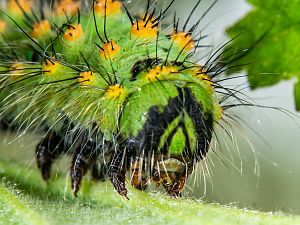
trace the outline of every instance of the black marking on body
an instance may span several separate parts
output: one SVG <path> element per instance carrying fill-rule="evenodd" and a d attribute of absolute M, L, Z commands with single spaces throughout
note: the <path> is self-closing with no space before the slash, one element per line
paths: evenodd
<path fill-rule="evenodd" d="M 209 149 L 209 144 L 212 138 L 213 122 L 213 115 L 210 113 L 205 113 L 204 114 L 202 105 L 198 103 L 195 97 L 191 92 L 189 89 L 185 93 L 185 98 L 186 96 L 185 103 L 185 110 L 192 120 L 195 127 L 195 129 L 197 136 L 197 146 L 196 150 L 197 160 L 202 160 L 206 155 Z"/>
<path fill-rule="evenodd" d="M 189 68 L 183 63 L 185 62 L 175 61 L 171 61 L 171 65 L 172 65 L 176 66 L 181 67 L 182 70 Z"/>
<path fill-rule="evenodd" d="M 166 155 L 168 154 L 168 145 L 170 145 L 173 137 L 178 129 L 181 127 L 186 139 L 186 145 L 182 157 L 199 160 L 204 158 L 208 150 L 212 136 L 213 120 L 212 114 L 203 112 L 203 107 L 196 99 L 189 88 L 178 88 L 178 96 L 169 100 L 168 104 L 161 111 L 158 106 L 152 106 L 148 112 L 148 119 L 141 130 L 136 137 L 132 137 L 127 140 L 127 148 L 129 154 L 139 156 L 143 150 L 151 154 L 152 152 L 157 153 L 161 137 L 164 133 L 166 128 L 179 116 L 185 112 L 192 120 L 197 134 L 197 142 L 196 153 L 192 154 L 186 127 L 183 120 L 183 118 L 171 133 L 167 139 L 167 142 L 160 153 Z"/>
<path fill-rule="evenodd" d="M 161 152 L 165 152 L 165 154 L 168 150 L 169 146 L 171 143 L 174 136 L 181 127 L 183 133 L 185 137 L 186 143 L 186 147 L 185 145 L 186 152 L 191 152 L 191 149 L 188 135 L 185 124 L 184 123 L 184 117 L 182 114 L 181 117 L 179 124 L 172 130 L 170 134 L 167 138 L 167 140 L 164 145 L 162 149 L 164 150 Z"/>
<path fill-rule="evenodd" d="M 133 66 L 131 70 L 132 75 L 131 80 L 132 81 L 136 80 L 137 75 L 146 70 L 147 69 L 159 64 L 162 60 L 157 58 L 145 58 L 147 59 L 137 61 Z"/>

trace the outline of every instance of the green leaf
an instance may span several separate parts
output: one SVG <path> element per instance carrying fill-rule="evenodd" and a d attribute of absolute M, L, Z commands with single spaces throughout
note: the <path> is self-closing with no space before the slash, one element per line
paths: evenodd
<path fill-rule="evenodd" d="M 295 84 L 294 89 L 294 93 L 296 105 L 296 108 L 299 112 L 300 110 L 300 84 L 299 79 Z"/>
<path fill-rule="evenodd" d="M 299 16 L 300 6 L 300 0 L 268 0 L 264 1 L 258 0 L 247 0 L 253 6 L 253 10 L 251 11 L 243 18 L 227 30 L 231 39 L 239 34 L 242 34 L 231 43 L 229 47 L 233 47 L 238 52 L 248 49 L 244 57 L 234 62 L 234 64 L 242 64 L 251 63 L 250 65 L 246 65 L 239 67 L 230 69 L 229 74 L 234 73 L 241 69 L 246 70 L 248 74 L 249 81 L 252 88 L 273 85 L 282 80 L 289 79 L 293 77 L 300 78 L 300 20 Z M 296 100 L 300 101 L 297 97 Z"/>
<path fill-rule="evenodd" d="M 118 195 L 109 182 L 102 182 L 94 183 L 86 180 L 83 185 L 82 190 L 78 198 L 73 197 L 69 188 L 69 180 L 60 175 L 48 184 L 45 184 L 41 179 L 37 169 L 31 169 L 27 166 L 23 166 L 19 163 L 4 161 L 0 161 L 0 177 L 5 185 L 10 188 L 0 187 L 0 224 L 113 224 L 203 224 L 207 225 L 214 224 L 276 224 L 280 225 L 289 224 L 300 224 L 300 217 L 280 214 L 272 214 L 221 206 L 216 204 L 208 204 L 195 200 L 183 199 L 185 198 L 174 199 L 161 194 L 149 193 L 139 191 L 129 188 L 129 201 Z"/>
<path fill-rule="evenodd" d="M 24 202 L 25 200 L 18 197 L 16 192 L 14 193 L 10 190 L 0 185 L 0 220 L 1 224 L 18 224 L 39 225 L 46 224 L 44 220 L 34 211 L 29 208 Z"/>

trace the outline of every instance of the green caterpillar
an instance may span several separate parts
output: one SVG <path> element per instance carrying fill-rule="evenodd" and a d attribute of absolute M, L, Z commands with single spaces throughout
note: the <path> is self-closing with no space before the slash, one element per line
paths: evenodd
<path fill-rule="evenodd" d="M 174 1 L 170 1 L 166 7 L 159 10 L 158 6 L 147 1 L 144 15 L 133 16 L 122 2 L 110 0 L 100 0 L 85 2 L 66 0 L 56 1 L 48 5 L 41 1 L 9 0 L 0 15 L 0 31 L 2 35 L 0 55 L 0 119 L 5 126 L 14 127 L 23 132 L 29 129 L 46 133 L 36 150 L 37 164 L 45 181 L 50 178 L 52 164 L 61 154 L 72 153 L 71 175 L 72 189 L 75 196 L 79 190 L 82 178 L 90 170 L 94 178 L 102 179 L 107 175 L 119 194 L 126 197 L 125 176 L 128 170 L 131 175 L 131 184 L 136 188 L 144 190 L 151 181 L 164 186 L 168 194 L 175 197 L 181 195 L 187 177 L 192 173 L 196 163 L 203 159 L 209 150 L 214 128 L 222 118 L 225 107 L 220 104 L 228 98 L 235 97 L 234 91 L 222 87 L 216 79 L 225 69 L 221 62 L 222 48 L 218 49 L 203 65 L 197 64 L 193 58 L 205 36 L 196 33 L 199 23 L 217 1 L 211 5 L 193 26 L 187 28 L 191 16 L 202 1 L 197 2 L 184 24 L 175 15 L 172 32 L 164 32 L 163 23 Z M 227 91 L 224 98 L 217 95 L 217 87 Z M 236 55 L 232 54 L 228 58 L 229 64 Z"/>

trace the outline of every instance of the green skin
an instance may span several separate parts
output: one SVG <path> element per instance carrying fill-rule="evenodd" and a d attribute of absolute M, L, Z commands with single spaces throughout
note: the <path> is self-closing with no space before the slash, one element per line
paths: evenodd
<path fill-rule="evenodd" d="M 24 70 L 25 75 L 13 78 L 11 74 L 17 71 L 7 72 L 17 61 L 6 61 L 3 55 L 1 64 L 0 73 L 4 75 L 0 82 L 2 88 L 0 98 L 1 102 L 0 113 L 1 117 L 12 120 L 26 128 L 44 125 L 59 133 L 63 126 L 62 115 L 67 116 L 70 123 L 77 126 L 79 130 L 92 129 L 92 124 L 97 124 L 98 128 L 104 135 L 104 139 L 108 141 L 114 140 L 115 136 L 121 134 L 123 138 L 135 137 L 143 128 L 148 117 L 149 109 L 154 106 L 164 108 L 170 99 L 178 96 L 178 88 L 189 87 L 197 102 L 202 105 L 204 113 L 211 114 L 214 121 L 220 120 L 221 108 L 213 89 L 207 82 L 195 77 L 193 69 L 187 69 L 173 74 L 161 75 L 159 80 L 150 81 L 146 78 L 147 70 L 141 71 L 133 82 L 131 78 L 132 74 L 131 70 L 136 62 L 148 58 L 155 58 L 157 54 L 163 63 L 168 56 L 165 66 L 171 66 L 173 61 L 181 54 L 176 62 L 181 62 L 189 52 L 184 50 L 179 46 L 160 32 L 158 39 L 154 38 L 144 39 L 130 35 L 131 23 L 124 12 L 113 16 L 107 15 L 107 36 L 120 46 L 120 52 L 111 60 L 106 60 L 100 57 L 99 49 L 94 43 L 102 44 L 97 35 L 92 12 L 81 12 L 81 23 L 84 33 L 84 37 L 71 43 L 64 41 L 62 35 L 57 38 L 53 29 L 49 34 L 35 40 L 46 51 L 41 51 L 26 35 L 20 32 L 14 37 L 16 26 L 10 19 L 3 15 L 10 25 L 5 34 L 12 43 L 24 43 L 24 46 L 32 46 L 43 54 L 47 52 L 47 58 L 53 62 L 60 62 L 59 68 L 50 74 L 42 70 L 45 60 L 39 63 L 29 64 L 33 54 L 21 48 L 14 49 L 21 60 L 22 68 L 27 67 L 32 68 Z M 169 147 L 169 155 L 181 157 L 187 142 L 189 142 L 193 153 L 197 149 L 197 134 L 192 120 L 187 114 L 183 114 L 184 121 L 189 136 L 187 141 L 181 129 L 176 132 Z M 87 86 L 79 84 L 77 79 L 80 75 L 78 70 L 89 71 L 89 66 L 93 72 L 95 77 Z M 121 96 L 112 99 L 107 96 L 109 86 L 122 83 L 123 92 Z M 166 138 L 173 128 L 177 126 L 179 119 L 178 117 L 167 127 L 160 141 L 160 148 L 165 144 Z M 96 15 L 97 24 L 100 35 L 104 38 L 104 16 Z M 17 18 L 13 17 L 16 22 L 22 26 L 27 34 L 31 32 L 21 22 L 21 14 Z M 177 70 L 195 65 L 186 61 L 182 66 L 174 66 Z M 56 52 L 57 60 L 51 50 L 50 37 L 54 40 L 53 47 Z M 63 18 L 56 18 L 55 24 L 62 24 L 66 22 Z M 38 70 L 40 74 L 30 78 L 26 73 L 30 74 Z M 79 69 L 74 69 L 63 65 L 71 65 Z M 12 55 L 10 50 L 7 50 L 7 55 Z M 113 81 L 113 84 L 108 85 L 107 81 Z M 55 14 L 48 17 L 55 18 Z M 85 62 L 84 58 L 88 61 L 88 66 Z M 164 49 L 170 49 L 169 53 Z M 73 80 L 62 80 L 74 78 Z"/>

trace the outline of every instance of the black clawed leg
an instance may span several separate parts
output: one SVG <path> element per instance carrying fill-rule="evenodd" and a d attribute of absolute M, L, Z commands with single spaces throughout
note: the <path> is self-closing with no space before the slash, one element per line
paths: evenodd
<path fill-rule="evenodd" d="M 125 178 L 126 172 L 124 158 L 125 158 L 123 153 L 121 152 L 114 154 L 112 161 L 111 159 L 111 161 L 109 166 L 108 173 L 110 179 L 114 187 L 120 195 L 121 195 L 127 198 L 128 199 L 127 195 L 127 191 L 125 183 Z"/>
<path fill-rule="evenodd" d="M 49 180 L 51 175 L 51 168 L 53 163 L 57 157 L 65 152 L 64 141 L 62 137 L 54 133 L 51 133 L 46 136 L 38 145 L 36 149 L 36 157 L 38 168 L 40 169 L 41 173 L 42 176 L 45 181 Z"/>
<path fill-rule="evenodd" d="M 74 196 L 77 197 L 77 192 L 79 191 L 82 179 L 85 174 L 86 174 L 89 167 L 89 162 L 85 160 L 81 153 L 77 153 L 79 154 L 75 154 L 73 159 L 71 171 L 72 193 L 73 191 Z"/>
<path fill-rule="evenodd" d="M 84 144 L 79 146 L 73 157 L 73 159 L 71 169 L 71 174 L 72 190 L 75 197 L 77 197 L 77 192 L 79 191 L 81 183 L 83 177 L 87 172 L 90 167 L 94 164 L 97 156 L 96 151 L 95 144 L 91 139 Z"/>
<path fill-rule="evenodd" d="M 133 187 L 137 189 L 142 191 L 146 190 L 147 187 L 149 182 L 149 179 L 143 175 L 138 172 L 134 171 L 131 179 L 131 183 Z"/>

